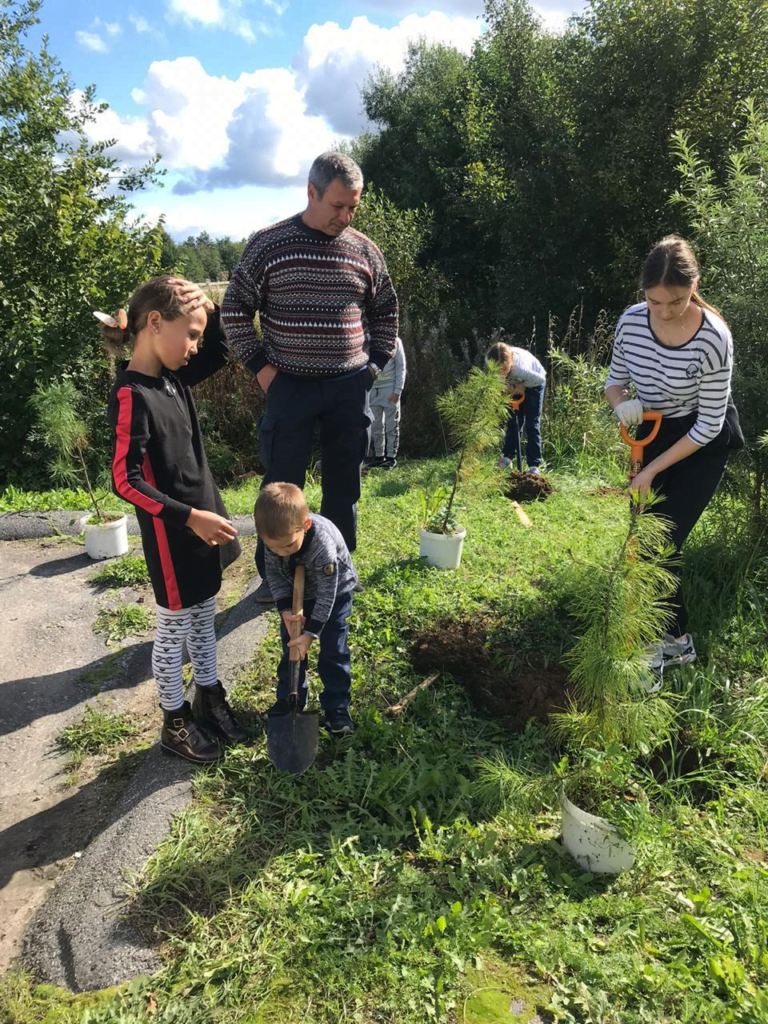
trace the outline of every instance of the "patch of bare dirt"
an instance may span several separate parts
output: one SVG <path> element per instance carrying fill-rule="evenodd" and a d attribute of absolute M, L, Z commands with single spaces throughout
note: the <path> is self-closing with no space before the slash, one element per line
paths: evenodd
<path fill-rule="evenodd" d="M 601 497 L 626 497 L 627 493 L 624 488 L 601 485 L 589 493 Z"/>
<path fill-rule="evenodd" d="M 547 477 L 514 470 L 510 470 L 505 490 L 506 498 L 520 502 L 528 502 L 545 499 L 555 491 L 551 482 Z"/>
<path fill-rule="evenodd" d="M 547 722 L 551 714 L 565 710 L 568 704 L 567 672 L 558 666 L 530 668 L 509 675 L 493 662 L 490 654 L 489 623 L 487 619 L 476 617 L 441 623 L 419 634 L 414 641 L 411 657 L 414 667 L 421 672 L 447 671 L 462 683 L 476 708 L 487 717 L 499 720 L 512 732 L 522 731 L 530 719 Z"/>

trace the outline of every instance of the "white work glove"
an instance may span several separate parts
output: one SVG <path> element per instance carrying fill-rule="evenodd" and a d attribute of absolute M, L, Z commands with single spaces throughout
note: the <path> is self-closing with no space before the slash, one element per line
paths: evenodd
<path fill-rule="evenodd" d="M 643 404 L 638 398 L 621 401 L 614 409 L 614 413 L 621 424 L 628 428 L 638 426 L 643 420 Z"/>

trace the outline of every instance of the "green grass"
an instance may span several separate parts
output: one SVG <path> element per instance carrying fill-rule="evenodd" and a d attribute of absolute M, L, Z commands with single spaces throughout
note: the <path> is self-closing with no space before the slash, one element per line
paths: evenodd
<path fill-rule="evenodd" d="M 738 525 L 745 514 L 724 494 L 691 540 L 685 567 L 700 663 L 668 676 L 681 724 L 665 780 L 654 795 L 653 822 L 633 870 L 613 879 L 583 874 L 561 848 L 554 799 L 531 814 L 511 800 L 491 801 L 481 782 L 480 759 L 497 756 L 543 773 L 558 756 L 545 729 L 534 722 L 516 736 L 474 710 L 458 682 L 444 675 L 396 719 L 384 709 L 420 681 L 408 658 L 414 635 L 437 622 L 465 616 L 487 618 L 490 649 L 502 648 L 511 688 L 519 671 L 559 660 L 576 638 L 563 608 L 573 599 L 573 557 L 596 558 L 615 542 L 626 523 L 626 500 L 593 492 L 597 480 L 554 475 L 557 491 L 547 502 L 527 507 L 533 529 L 524 530 L 504 498 L 470 489 L 460 495 L 459 519 L 468 529 L 461 569 L 451 574 L 425 567 L 418 560 L 418 481 L 427 467 L 408 463 L 393 473 L 368 476 L 360 506 L 360 548 L 355 557 L 366 591 L 356 597 L 351 623 L 356 734 L 343 742 L 323 739 L 316 765 L 300 779 L 278 775 L 269 765 L 263 741 L 231 750 L 222 764 L 195 777 L 196 802 L 180 817 L 136 884 L 130 912 L 163 943 L 166 967 L 86 1012 L 57 1001 L 56 1013 L 23 984 L 9 1024 L 138 1024 L 146 1019 L 149 993 L 158 1019 L 175 1024 L 420 1024 L 435 1020 L 455 1024 L 541 1019 L 586 1024 L 757 1024 L 768 1020 L 768 865 L 766 861 L 768 727 L 765 554 Z M 278 651 L 275 615 L 268 639 L 233 692 L 233 704 L 247 716 L 268 702 Z M 244 504 L 254 497 L 256 482 L 237 491 Z M 523 1016 L 510 1013 L 520 999 L 526 1000 Z"/>
<path fill-rule="evenodd" d="M 0 513 L 27 511 L 44 511 L 61 510 L 81 511 L 91 508 L 90 496 L 84 488 L 71 489 L 61 488 L 38 492 L 25 491 L 9 486 L 0 492 Z M 133 507 L 115 496 L 111 491 L 97 488 L 95 494 L 101 508 L 106 511 L 124 513 L 133 511 Z"/>
<path fill-rule="evenodd" d="M 90 508 L 90 499 L 87 491 L 81 488 L 77 489 L 61 488 L 38 492 L 24 491 L 10 485 L 0 492 L 0 513 L 28 511 L 53 511 L 58 510 L 81 511 Z M 240 483 L 220 490 L 229 515 L 252 515 L 260 478 L 249 478 Z M 116 497 L 111 491 L 97 488 L 95 493 L 101 508 L 109 512 L 134 513 L 133 506 Z M 314 488 L 319 494 L 319 486 L 310 475 L 307 491 L 311 495 Z"/>
<path fill-rule="evenodd" d="M 107 562 L 91 576 L 90 583 L 100 588 L 116 588 L 138 586 L 149 584 L 149 577 L 145 559 L 141 556 L 126 555 Z"/>
<path fill-rule="evenodd" d="M 104 636 L 106 643 L 112 643 L 119 642 L 133 635 L 140 635 L 148 631 L 152 625 L 153 617 L 147 609 L 139 605 L 120 605 L 115 608 L 106 608 L 99 611 L 93 628 L 96 633 Z"/>
<path fill-rule="evenodd" d="M 90 705 L 86 704 L 83 717 L 66 728 L 59 737 L 59 745 L 71 755 L 70 768 L 76 771 L 86 758 L 113 750 L 138 733 L 138 727 L 128 719 L 127 715 L 97 710 Z"/>

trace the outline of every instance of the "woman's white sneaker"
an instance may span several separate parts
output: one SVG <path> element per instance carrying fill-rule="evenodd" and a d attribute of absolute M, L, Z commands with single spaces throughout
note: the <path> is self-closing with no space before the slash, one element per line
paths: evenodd
<path fill-rule="evenodd" d="M 667 668 L 694 662 L 697 656 L 692 637 L 689 633 L 678 640 L 669 634 L 665 633 L 662 642 L 649 648 L 648 674 L 642 682 L 648 694 L 657 693 L 661 688 L 663 681 L 663 673 Z"/>

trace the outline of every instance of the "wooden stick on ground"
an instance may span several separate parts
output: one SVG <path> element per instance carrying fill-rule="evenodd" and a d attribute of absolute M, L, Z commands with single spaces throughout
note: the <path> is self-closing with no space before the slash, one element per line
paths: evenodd
<path fill-rule="evenodd" d="M 512 501 L 511 503 L 514 510 L 523 526 L 527 528 L 531 528 L 532 523 L 528 516 L 517 501 Z"/>
<path fill-rule="evenodd" d="M 415 687 L 399 701 L 386 710 L 389 715 L 397 715 L 401 713 L 412 703 L 418 692 L 430 686 L 438 677 L 440 673 L 435 673 L 428 677 Z"/>

